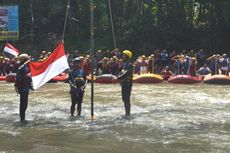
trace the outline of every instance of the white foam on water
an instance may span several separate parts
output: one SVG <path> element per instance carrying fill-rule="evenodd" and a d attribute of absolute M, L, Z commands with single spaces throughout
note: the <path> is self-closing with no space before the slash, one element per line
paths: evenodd
<path fill-rule="evenodd" d="M 27 128 L 34 128 L 42 130 L 47 129 L 53 129 L 63 131 L 67 133 L 71 131 L 81 132 L 88 136 L 94 135 L 100 140 L 107 140 L 119 142 L 127 141 L 135 143 L 158 144 L 165 145 L 169 147 L 172 145 L 181 144 L 195 146 L 202 148 L 199 143 L 206 145 L 213 149 L 223 148 L 230 149 L 230 145 L 226 141 L 230 141 L 230 135 L 229 131 L 230 127 L 229 113 L 230 103 L 229 87 L 220 87 L 209 89 L 209 86 L 201 84 L 188 86 L 184 85 L 161 84 L 145 85 L 134 84 L 131 99 L 132 105 L 130 118 L 124 118 L 124 107 L 121 98 L 120 88 L 119 84 L 107 85 L 95 84 L 95 99 L 94 108 L 96 119 L 93 123 L 90 119 L 90 84 L 86 89 L 81 117 L 70 118 L 70 96 L 68 92 L 69 88 L 68 84 L 58 83 L 56 84 L 48 84 L 37 91 L 30 93 L 29 100 L 29 105 L 26 113 L 26 117 L 30 122 L 24 127 L 11 123 L 19 120 L 18 108 L 18 104 L 19 97 L 14 96 L 10 93 L 9 96 L 3 95 L 4 99 L 0 104 L 0 118 L 3 119 L 0 127 L 7 127 L 0 131 L 0 135 L 9 135 L 18 136 Z M 222 88 L 228 88 L 228 90 L 223 90 L 218 95 L 217 92 Z M 12 93 L 13 89 L 8 88 L 7 91 Z M 45 148 L 50 146 L 42 146 Z M 206 140 L 210 140 L 210 143 Z"/>

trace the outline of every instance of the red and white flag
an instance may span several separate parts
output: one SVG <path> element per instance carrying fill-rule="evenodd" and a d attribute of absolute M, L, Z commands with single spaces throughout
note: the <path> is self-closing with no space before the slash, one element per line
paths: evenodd
<path fill-rule="evenodd" d="M 7 43 L 4 48 L 4 52 L 10 54 L 14 56 L 18 56 L 19 52 L 20 51 L 11 45 L 12 44 Z"/>
<path fill-rule="evenodd" d="M 45 61 L 39 62 L 30 62 L 29 66 L 30 68 L 32 80 L 33 87 L 35 90 L 42 86 L 43 85 L 51 79 L 56 76 L 63 72 L 64 70 L 69 69 L 69 65 L 68 64 L 67 59 L 64 48 L 64 44 L 65 43 L 61 42 L 51 55 Z"/>

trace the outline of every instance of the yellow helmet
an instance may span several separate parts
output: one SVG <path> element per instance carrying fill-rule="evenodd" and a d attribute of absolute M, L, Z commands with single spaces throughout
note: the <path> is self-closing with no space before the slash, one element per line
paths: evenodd
<path fill-rule="evenodd" d="M 124 50 L 122 53 L 126 55 L 128 58 L 132 58 L 132 52 L 128 50 Z"/>

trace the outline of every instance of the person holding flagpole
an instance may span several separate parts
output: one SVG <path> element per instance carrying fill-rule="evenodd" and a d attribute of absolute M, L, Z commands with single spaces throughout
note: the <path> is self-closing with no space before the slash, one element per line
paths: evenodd
<path fill-rule="evenodd" d="M 132 52 L 128 50 L 124 50 L 122 53 L 123 63 L 122 69 L 120 73 L 118 75 L 118 80 L 121 80 L 122 100 L 124 102 L 125 112 L 125 116 L 129 116 L 130 114 L 131 105 L 130 100 L 131 92 L 132 88 L 133 70 L 133 66 L 130 60 L 131 60 L 132 56 Z"/>
<path fill-rule="evenodd" d="M 21 122 L 24 122 L 25 120 L 25 114 L 28 104 L 28 102 L 29 90 L 33 88 L 32 87 L 31 81 L 32 81 L 30 76 L 30 72 L 29 68 L 27 64 L 28 64 L 30 60 L 29 61 L 29 56 L 26 54 L 22 54 L 20 55 L 19 55 L 18 59 L 20 62 L 20 66 L 18 70 L 17 70 L 15 83 L 15 87 L 16 91 L 20 96 L 20 106 L 19 110 L 20 114 L 20 118 Z"/>
<path fill-rule="evenodd" d="M 80 116 L 81 116 L 82 104 L 83 100 L 84 90 L 86 86 L 87 83 L 86 78 L 86 73 L 83 71 L 82 66 L 81 60 L 78 56 L 77 58 L 73 59 L 73 67 L 71 71 L 70 69 L 69 75 L 69 79 L 70 88 L 71 102 L 72 102 L 70 110 L 72 118 L 74 115 L 75 109 L 76 103 L 77 105 L 77 115 Z"/>

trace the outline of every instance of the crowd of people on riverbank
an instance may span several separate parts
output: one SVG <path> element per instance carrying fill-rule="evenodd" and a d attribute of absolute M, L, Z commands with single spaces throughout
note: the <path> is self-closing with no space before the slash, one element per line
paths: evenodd
<path fill-rule="evenodd" d="M 192 50 L 188 52 L 184 50 L 179 53 L 173 50 L 170 54 L 165 50 L 161 50 L 157 49 L 159 50 L 154 51 L 149 55 L 142 55 L 137 57 L 133 62 L 134 69 L 133 74 L 139 74 L 148 73 L 163 74 L 168 73 L 176 75 L 180 74 L 196 76 L 197 75 L 206 75 L 210 73 L 213 74 L 221 74 L 228 75 L 230 68 L 230 60 L 227 54 L 218 55 L 220 54 L 214 54 L 208 57 L 203 49 L 201 49 L 197 52 Z M 96 75 L 101 74 L 111 74 L 116 75 L 119 73 L 119 69 L 122 65 L 121 52 L 117 49 L 111 51 L 106 51 L 104 52 L 100 50 L 97 51 L 95 57 L 96 72 L 95 73 Z M 82 60 L 84 70 L 89 73 L 91 72 L 91 60 L 90 55 L 86 55 L 85 57 L 77 55 L 72 56 L 75 57 L 80 57 Z"/>
<path fill-rule="evenodd" d="M 0 76 L 5 76 L 9 74 L 10 73 L 16 73 L 19 66 L 19 62 L 17 57 L 12 58 L 8 58 L 3 56 L 0 56 Z"/>
<path fill-rule="evenodd" d="M 152 54 L 146 55 L 140 53 L 138 57 L 133 61 L 134 70 L 133 73 L 136 74 L 150 73 L 161 74 L 169 74 L 173 75 L 184 74 L 189 74 L 193 76 L 197 75 L 217 74 L 221 74 L 228 75 L 230 70 L 230 60 L 227 54 L 214 54 L 209 57 L 208 58 L 203 48 L 196 52 L 194 50 L 188 51 L 190 52 L 184 50 L 180 52 L 173 51 L 169 53 L 168 51 L 159 49 L 152 52 Z M 107 51 L 97 50 L 95 55 L 95 59 L 94 61 L 96 66 L 95 75 L 104 74 L 110 74 L 117 75 L 122 65 L 122 55 L 118 48 L 111 51 Z M 10 73 L 16 73 L 19 66 L 19 62 L 17 57 L 11 58 L 0 56 L 0 76 L 4 76 Z M 91 74 L 91 66 L 92 58 L 88 55 L 80 56 L 78 52 L 74 52 L 76 53 L 69 56 L 69 61 L 76 57 L 80 57 L 83 64 L 83 69 L 87 74 Z M 48 58 L 51 53 L 52 52 L 42 51 L 40 57 L 36 58 L 38 61 L 42 61 Z"/>

